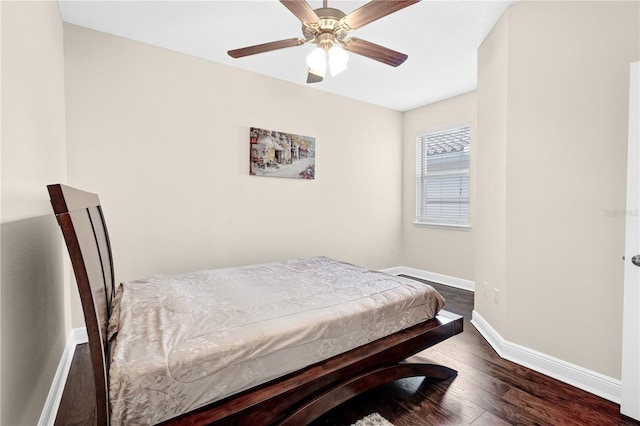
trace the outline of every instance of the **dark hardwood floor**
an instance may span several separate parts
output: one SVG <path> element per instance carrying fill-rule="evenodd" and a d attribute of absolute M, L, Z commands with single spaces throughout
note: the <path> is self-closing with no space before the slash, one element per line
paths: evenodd
<path fill-rule="evenodd" d="M 436 284 L 431 284 L 448 300 L 445 309 L 465 317 L 464 332 L 416 355 L 411 360 L 445 365 L 458 371 L 458 377 L 440 382 L 412 378 L 399 380 L 362 394 L 332 410 L 313 422 L 312 426 L 330 425 L 335 426 L 348 425 L 373 412 L 379 413 L 397 426 L 448 425 L 496 426 L 507 425 L 638 425 L 639 423 L 620 415 L 618 405 L 500 358 L 470 323 L 474 293 Z M 92 379 L 87 346 L 81 344 L 76 350 L 55 425 L 88 425 L 94 423 L 94 402 L 91 395 Z"/>

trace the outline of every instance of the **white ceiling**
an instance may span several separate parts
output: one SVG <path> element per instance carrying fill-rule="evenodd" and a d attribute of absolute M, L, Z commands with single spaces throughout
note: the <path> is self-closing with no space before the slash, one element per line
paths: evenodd
<path fill-rule="evenodd" d="M 473 90 L 477 83 L 477 49 L 503 12 L 514 1 L 438 1 L 424 0 L 354 31 L 350 35 L 408 54 L 408 61 L 396 68 L 350 53 L 349 69 L 335 77 L 326 76 L 325 81 L 308 86 L 316 89 L 401 111 L 405 111 Z M 306 86 L 307 67 L 304 60 L 314 46 L 309 44 L 237 59 L 227 56 L 227 50 L 278 40 L 302 36 L 300 22 L 293 14 L 277 1 L 63 1 L 59 4 L 63 21 L 146 43 Z M 329 0 L 329 7 L 336 7 L 347 14 L 367 2 Z M 314 8 L 322 7 L 322 1 L 314 0 L 308 2 Z"/>

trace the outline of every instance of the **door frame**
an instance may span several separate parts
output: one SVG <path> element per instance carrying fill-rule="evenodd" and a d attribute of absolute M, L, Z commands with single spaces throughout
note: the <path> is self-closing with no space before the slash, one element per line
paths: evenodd
<path fill-rule="evenodd" d="M 629 131 L 627 177 L 627 191 L 625 245 L 623 316 L 622 373 L 621 406 L 621 413 L 636 420 L 640 420 L 640 267 L 634 265 L 631 261 L 633 256 L 640 254 L 640 219 L 639 215 L 640 201 L 640 72 L 640 62 L 633 62 L 630 67 Z"/>

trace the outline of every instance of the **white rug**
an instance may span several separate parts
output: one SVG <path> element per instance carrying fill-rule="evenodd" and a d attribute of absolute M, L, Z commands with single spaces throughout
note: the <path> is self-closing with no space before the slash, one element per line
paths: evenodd
<path fill-rule="evenodd" d="M 373 413 L 359 420 L 351 426 L 393 426 L 393 424 L 377 413 Z"/>

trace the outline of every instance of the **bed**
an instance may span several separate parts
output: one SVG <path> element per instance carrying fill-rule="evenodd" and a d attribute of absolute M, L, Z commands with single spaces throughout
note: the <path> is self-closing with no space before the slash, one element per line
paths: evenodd
<path fill-rule="evenodd" d="M 203 424 L 304 425 L 359 393 L 400 378 L 418 376 L 447 380 L 457 373 L 446 366 L 403 362 L 406 358 L 462 331 L 462 318 L 441 310 L 444 300 L 433 288 L 417 281 L 373 271 L 325 257 L 308 258 L 155 277 L 115 284 L 112 252 L 103 212 L 97 195 L 60 184 L 48 185 L 51 201 L 70 256 L 83 307 L 96 392 L 96 414 L 99 425 L 142 424 Z"/>

